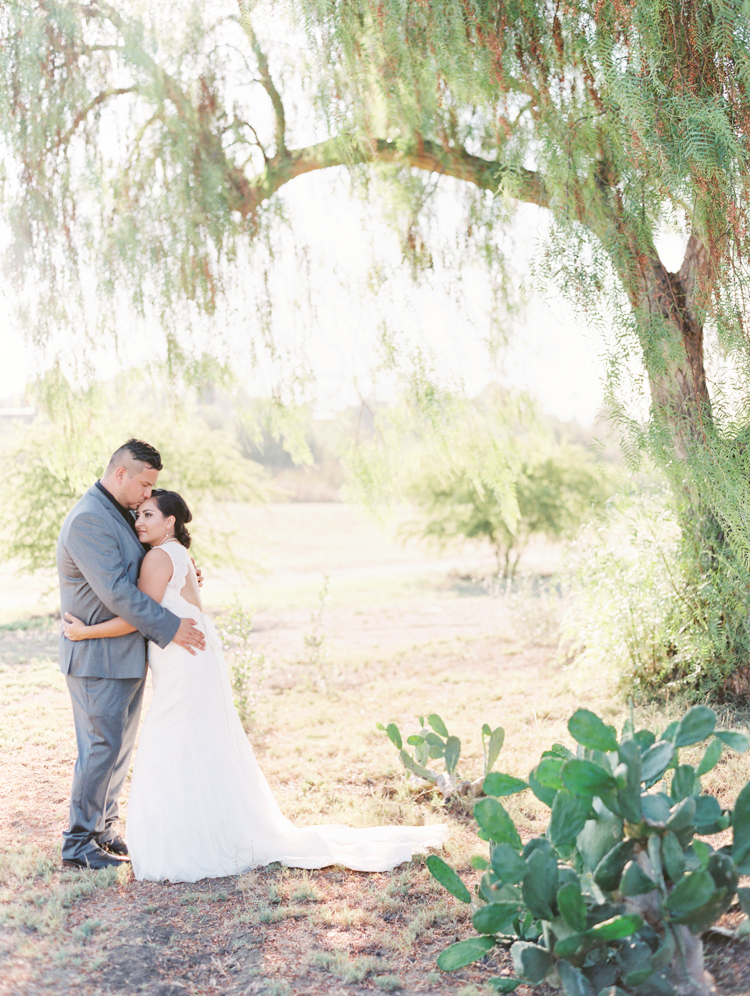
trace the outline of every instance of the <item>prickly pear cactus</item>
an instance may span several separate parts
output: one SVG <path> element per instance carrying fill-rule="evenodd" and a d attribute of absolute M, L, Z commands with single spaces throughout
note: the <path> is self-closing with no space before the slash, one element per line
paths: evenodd
<path fill-rule="evenodd" d="M 475 936 L 452 945 L 440 954 L 437 965 L 447 972 L 464 966 L 488 953 L 499 942 L 510 942 L 515 976 L 492 979 L 498 992 L 511 992 L 522 982 L 533 985 L 544 981 L 561 988 L 569 996 L 708 996 L 713 990 L 712 980 L 704 968 L 701 934 L 733 903 L 740 874 L 750 874 L 750 782 L 741 792 L 732 811 L 723 811 L 715 798 L 702 792 L 700 779 L 716 765 L 726 747 L 744 753 L 750 744 L 747 733 L 716 729 L 716 714 L 707 706 L 696 706 L 656 737 L 650 730 L 635 730 L 631 716 L 620 736 L 591 711 L 578 709 L 567 724 L 577 752 L 557 744 L 545 753 L 526 781 L 491 771 L 484 780 L 485 795 L 473 808 L 480 838 L 489 842 L 489 859 L 473 859 L 484 872 L 474 897 L 453 869 L 435 854 L 426 859 L 430 872 L 453 895 L 472 906 Z M 546 835 L 524 844 L 500 798 L 529 789 L 551 810 Z M 680 749 L 707 741 L 698 765 L 681 763 Z M 732 827 L 732 843 L 716 849 L 701 839 Z M 750 912 L 750 889 L 738 890 L 743 911 Z"/>
<path fill-rule="evenodd" d="M 473 781 L 460 780 L 457 769 L 461 751 L 461 742 L 459 738 L 450 734 L 441 717 L 435 713 L 428 715 L 426 723 L 424 717 L 419 717 L 420 731 L 406 738 L 406 747 L 400 729 L 395 723 L 383 724 L 377 722 L 376 727 L 385 733 L 398 751 L 402 763 L 409 774 L 435 786 L 447 801 L 453 794 L 474 796 L 482 794 L 483 776 Z M 500 726 L 493 730 L 485 723 L 481 732 L 484 755 L 484 776 L 490 771 L 497 760 L 504 741 L 504 731 Z M 429 761 L 444 761 L 445 771 L 439 772 L 427 766 Z"/>

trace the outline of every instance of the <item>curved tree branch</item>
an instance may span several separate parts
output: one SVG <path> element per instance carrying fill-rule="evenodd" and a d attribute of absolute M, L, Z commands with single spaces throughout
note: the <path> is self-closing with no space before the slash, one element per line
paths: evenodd
<path fill-rule="evenodd" d="M 286 147 L 286 123 L 283 102 L 269 71 L 268 61 L 253 30 L 248 0 L 238 0 L 242 27 L 256 58 L 263 86 L 272 102 L 275 115 L 276 151 L 270 159 L 256 135 L 256 139 L 266 161 L 262 172 L 250 178 L 226 155 L 219 139 L 203 121 L 189 96 L 174 78 L 148 53 L 140 51 L 141 64 L 193 134 L 196 145 L 206 144 L 211 147 L 215 162 L 222 162 L 227 181 L 229 206 L 244 218 L 250 216 L 286 183 L 300 175 L 334 166 L 377 162 L 401 165 L 453 177 L 491 191 L 505 188 L 516 199 L 544 207 L 550 207 L 550 198 L 542 178 L 534 171 L 473 155 L 459 145 L 445 145 L 417 136 L 410 145 L 384 140 L 358 140 L 346 135 L 339 135 L 308 147 L 291 150 Z M 110 2 L 100 0 L 97 5 L 80 5 L 79 9 L 88 17 L 105 17 L 126 38 L 132 33 L 131 25 Z M 105 91 L 79 112 L 72 127 L 59 140 L 61 145 L 69 139 L 89 111 L 111 96 L 140 89 L 136 86 Z"/>
<path fill-rule="evenodd" d="M 542 180 L 536 172 L 520 167 L 511 167 L 504 163 L 475 156 L 460 148 L 447 148 L 428 140 L 423 140 L 411 147 L 381 139 L 370 142 L 353 142 L 342 135 L 311 146 L 278 154 L 271 159 L 262 173 L 239 183 L 242 198 L 231 206 L 246 218 L 285 184 L 303 174 L 335 166 L 379 162 L 405 166 L 441 174 L 472 183 L 482 189 L 495 191 L 506 185 L 516 199 L 549 208 L 549 196 Z"/>
<path fill-rule="evenodd" d="M 129 86 L 131 87 L 111 88 L 98 94 L 84 107 L 80 109 L 76 115 L 70 128 L 65 132 L 57 137 L 53 144 L 43 151 L 45 155 L 55 151 L 62 146 L 68 143 L 80 125 L 92 110 L 112 97 L 135 92 L 138 90 L 137 86 Z"/>

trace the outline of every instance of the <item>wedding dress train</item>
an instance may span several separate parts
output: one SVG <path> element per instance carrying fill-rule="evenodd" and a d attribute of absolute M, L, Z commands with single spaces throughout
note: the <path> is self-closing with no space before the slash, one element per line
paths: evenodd
<path fill-rule="evenodd" d="M 190 566 L 187 550 L 174 540 L 161 547 L 171 556 L 174 570 L 161 604 L 180 616 L 194 618 L 206 635 L 206 649 L 194 655 L 173 643 L 162 649 L 150 643 L 149 653 L 154 697 L 142 728 L 132 779 L 127 822 L 127 840 L 136 879 L 193 882 L 203 878 L 233 875 L 272 862 L 300 868 L 319 868 L 336 863 L 359 871 L 386 871 L 444 841 L 448 829 L 445 824 L 416 827 L 393 826 L 358 829 L 333 824 L 298 828 L 281 813 L 236 713 L 221 644 L 211 619 L 180 595 Z"/>

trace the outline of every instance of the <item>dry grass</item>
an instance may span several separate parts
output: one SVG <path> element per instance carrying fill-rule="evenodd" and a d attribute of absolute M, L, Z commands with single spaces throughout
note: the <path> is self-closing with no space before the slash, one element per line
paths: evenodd
<path fill-rule="evenodd" d="M 63 872 L 59 865 L 59 835 L 66 822 L 67 794 L 75 749 L 65 684 L 55 665 L 56 632 L 44 621 L 31 629 L 0 630 L 0 746 L 3 775 L 0 810 L 0 992 L 5 996 L 67 996 L 72 993 L 165 996 L 254 993 L 281 996 L 392 992 L 479 996 L 489 976 L 511 972 L 507 952 L 499 948 L 490 960 L 446 977 L 434 962 L 441 948 L 470 932 L 467 909 L 440 890 L 419 860 L 390 874 L 365 875 L 334 868 L 315 872 L 270 867 L 234 878 L 183 885 L 134 882 L 128 874 Z M 356 825 L 450 821 L 452 830 L 444 855 L 471 882 L 470 858 L 485 849 L 474 834 L 468 804 L 459 801 L 450 808 L 406 779 L 395 750 L 374 723 L 396 721 L 406 734 L 417 727 L 417 715 L 437 711 L 463 743 L 461 771 L 469 778 L 481 773 L 481 724 L 504 725 L 507 735 L 497 768 L 523 777 L 554 741 L 570 741 L 565 722 L 575 707 L 585 704 L 619 727 L 628 711 L 605 679 L 559 665 L 553 647 L 524 639 L 524 632 L 544 634 L 550 607 L 532 600 L 493 600 L 447 577 L 446 564 L 419 573 L 412 553 L 406 565 L 381 542 L 371 574 L 361 570 L 351 591 L 332 573 L 333 598 L 324 615 L 327 659 L 314 669 L 306 659 L 304 638 L 320 575 L 306 552 L 296 601 L 283 607 L 274 586 L 295 573 L 292 549 L 315 510 L 297 505 L 298 529 L 266 540 L 287 558 L 256 616 L 257 635 L 274 666 L 250 738 L 282 808 L 296 823 L 341 822 Z M 727 753 L 705 784 L 727 805 L 750 776 L 750 759 Z M 743 947 L 711 949 L 722 996 L 748 992 L 741 976 L 750 964 Z M 528 793 L 506 800 L 524 835 L 542 831 L 546 810 Z M 639 725 L 662 728 L 682 710 L 679 702 L 638 710 Z M 723 715 L 723 725 L 747 726 L 747 713 Z M 352 570 L 342 545 L 335 550 L 341 573 Z M 356 532 L 350 520 L 345 543 L 356 545 Z"/>

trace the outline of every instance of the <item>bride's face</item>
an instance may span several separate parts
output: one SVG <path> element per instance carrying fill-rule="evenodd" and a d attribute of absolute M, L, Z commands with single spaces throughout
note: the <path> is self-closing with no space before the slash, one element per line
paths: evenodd
<path fill-rule="evenodd" d="M 173 516 L 164 517 L 154 498 L 150 498 L 142 502 L 137 511 L 135 525 L 136 531 L 142 543 L 147 543 L 154 547 L 163 541 L 168 533 L 173 533 L 174 520 Z"/>

